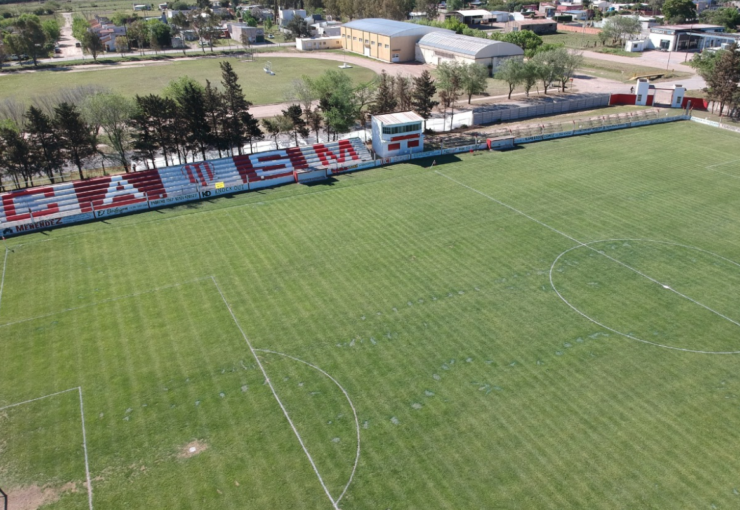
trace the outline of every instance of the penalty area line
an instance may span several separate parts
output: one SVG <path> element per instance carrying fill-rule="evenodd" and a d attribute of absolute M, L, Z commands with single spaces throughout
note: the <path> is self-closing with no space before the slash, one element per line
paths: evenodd
<path fill-rule="evenodd" d="M 81 386 L 78 386 L 32 399 L 0 407 L 0 411 L 35 402 L 70 392 L 77 391 L 79 396 L 80 407 L 81 427 L 83 442 L 83 447 L 84 457 L 89 510 L 93 510 L 93 495 L 89 464 L 88 449 L 86 435 L 83 399 Z"/>
<path fill-rule="evenodd" d="M 332 507 L 336 510 L 340 510 L 336 501 L 331 495 L 319 472 L 313 459 L 307 449 L 298 431 L 289 415 L 287 410 L 280 399 L 257 354 L 250 341 L 242 328 L 231 307 L 214 276 L 210 277 L 214 284 L 235 324 L 239 330 L 261 371 L 266 382 L 270 388 L 275 399 L 282 410 L 311 465 L 324 491 L 332 504 Z"/>

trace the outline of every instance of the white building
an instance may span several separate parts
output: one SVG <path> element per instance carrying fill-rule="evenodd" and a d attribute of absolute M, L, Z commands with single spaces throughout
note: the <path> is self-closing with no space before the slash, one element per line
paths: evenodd
<path fill-rule="evenodd" d="M 343 38 L 340 36 L 313 38 L 296 38 L 296 49 L 300 51 L 312 51 L 332 49 L 342 49 Z"/>
<path fill-rule="evenodd" d="M 710 36 L 715 34 L 719 35 L 724 33 L 725 27 L 716 25 L 700 24 L 692 24 L 690 25 L 660 25 L 650 28 L 650 32 L 648 42 L 650 49 L 659 49 L 665 51 L 683 51 L 695 49 L 703 48 L 702 41 L 708 34 Z"/>
<path fill-rule="evenodd" d="M 306 11 L 302 9 L 279 9 L 279 18 L 278 22 L 280 27 L 286 27 L 293 19 L 295 17 L 306 18 Z"/>
<path fill-rule="evenodd" d="M 423 151 L 424 138 L 423 131 L 424 119 L 414 112 L 401 112 L 391 114 L 372 116 L 372 139 L 373 149 L 379 158 L 389 158 Z"/>
<path fill-rule="evenodd" d="M 416 45 L 416 61 L 436 65 L 445 62 L 454 61 L 467 64 L 479 64 L 488 68 L 491 76 L 509 58 L 523 59 L 524 53 L 521 47 L 510 43 L 456 34 L 433 32 L 422 37 Z"/>

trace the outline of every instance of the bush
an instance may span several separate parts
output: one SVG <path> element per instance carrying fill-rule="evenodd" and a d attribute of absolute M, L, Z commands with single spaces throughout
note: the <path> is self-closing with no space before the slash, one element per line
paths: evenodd
<path fill-rule="evenodd" d="M 3 18 L 6 19 L 12 18 L 12 14 L 11 13 L 6 11 L 7 12 L 3 12 L 2 15 Z"/>

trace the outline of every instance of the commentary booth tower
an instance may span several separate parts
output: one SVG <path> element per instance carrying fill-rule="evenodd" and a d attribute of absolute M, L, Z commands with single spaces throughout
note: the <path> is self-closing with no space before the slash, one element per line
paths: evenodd
<path fill-rule="evenodd" d="M 373 149 L 378 157 L 385 159 L 406 155 L 423 151 L 424 140 L 423 127 L 424 119 L 414 112 L 400 112 L 391 114 L 372 116 L 372 139 Z"/>

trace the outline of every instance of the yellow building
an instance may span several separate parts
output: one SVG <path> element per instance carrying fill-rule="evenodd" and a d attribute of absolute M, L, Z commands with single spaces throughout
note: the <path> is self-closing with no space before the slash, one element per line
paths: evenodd
<path fill-rule="evenodd" d="M 360 54 L 386 62 L 406 62 L 415 60 L 415 45 L 424 35 L 433 32 L 455 33 L 449 30 L 415 24 L 384 19 L 363 19 L 349 22 L 343 25 L 341 29 L 342 43 L 345 50 Z"/>

